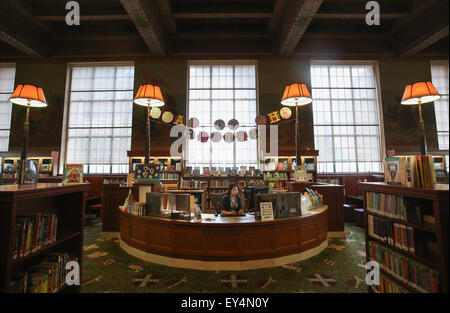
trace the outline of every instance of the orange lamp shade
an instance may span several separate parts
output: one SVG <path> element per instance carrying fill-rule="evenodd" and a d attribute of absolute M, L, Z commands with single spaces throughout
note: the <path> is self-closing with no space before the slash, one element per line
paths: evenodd
<path fill-rule="evenodd" d="M 23 84 L 19 84 L 16 88 L 9 101 L 15 104 L 26 106 L 30 105 L 32 107 L 46 107 L 47 105 L 45 97 L 42 88 L 33 85 Z"/>
<path fill-rule="evenodd" d="M 135 103 L 142 106 L 159 107 L 164 106 L 164 101 L 160 88 L 156 86 L 149 84 L 144 84 L 146 85 L 141 85 L 135 97 L 134 102 Z"/>
<path fill-rule="evenodd" d="M 431 82 L 416 82 L 418 83 L 411 84 L 406 86 L 402 99 L 401 104 L 406 105 L 415 105 L 421 103 L 425 103 L 434 101 L 439 99 L 440 96 L 436 89 Z"/>
<path fill-rule="evenodd" d="M 288 85 L 285 89 L 281 103 L 282 105 L 291 106 L 300 106 L 308 104 L 312 102 L 312 98 L 308 89 L 306 85 L 304 84 L 295 83 Z"/>

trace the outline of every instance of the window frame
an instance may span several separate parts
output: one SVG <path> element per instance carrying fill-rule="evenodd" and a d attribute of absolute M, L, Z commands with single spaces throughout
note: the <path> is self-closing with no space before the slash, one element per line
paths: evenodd
<path fill-rule="evenodd" d="M 72 71 L 74 67 L 81 67 L 124 66 L 133 66 L 135 70 L 135 61 L 119 61 L 117 62 L 73 62 L 67 64 L 66 83 L 64 103 L 63 122 L 63 132 L 61 140 L 61 155 L 60 159 L 64 161 L 59 163 L 59 174 L 62 175 L 64 168 L 64 162 L 66 164 L 68 147 L 67 146 L 68 142 L 69 120 L 70 104 L 71 100 L 72 76 Z M 119 175 L 124 173 L 85 173 L 92 175 Z M 136 74 L 134 71 L 133 94 L 134 94 Z M 134 106 L 131 102 L 132 108 L 132 115 L 133 117 Z M 128 164 L 129 167 L 129 161 Z"/>
<path fill-rule="evenodd" d="M 436 122 L 436 136 L 438 143 L 438 151 L 443 154 L 446 158 L 446 167 L 447 173 L 449 170 L 449 150 L 447 149 L 441 149 L 439 146 L 439 132 L 444 133 L 446 132 L 438 131 L 437 126 L 437 120 Z M 449 60 L 448 59 L 446 60 L 430 60 L 430 71 L 431 81 L 433 80 L 432 73 L 432 66 L 435 65 L 445 65 L 450 68 Z M 443 95 L 448 97 L 450 102 L 450 89 L 448 94 L 443 94 Z M 435 116 L 436 114 L 436 109 L 435 102 L 433 102 L 433 107 L 435 111 Z M 449 136 L 449 132 L 447 130 L 447 136 Z M 438 92 L 440 93 L 439 89 Z"/>
<path fill-rule="evenodd" d="M 309 71 L 310 69 L 311 92 L 312 94 L 312 78 L 311 67 L 314 65 L 352 65 L 356 66 L 360 65 L 364 66 L 371 65 L 373 68 L 374 77 L 375 81 L 375 92 L 377 99 L 378 109 L 376 112 L 378 113 L 379 131 L 378 141 L 380 149 L 380 164 L 381 170 L 380 174 L 384 172 L 383 166 L 383 162 L 386 156 L 385 137 L 384 127 L 383 110 L 382 98 L 381 91 L 381 84 L 379 68 L 379 60 L 311 60 L 310 62 Z M 316 172 L 321 175 L 336 174 L 364 174 L 366 173 L 375 174 L 378 172 L 336 172 L 336 161 L 334 158 L 333 163 L 334 172 Z M 313 116 L 313 127 L 315 126 Z M 355 167 L 358 168 L 357 162 Z M 329 88 L 330 90 L 333 88 Z M 313 100 L 314 103 L 314 97 Z"/>
<path fill-rule="evenodd" d="M 188 60 L 187 63 L 186 75 L 187 79 L 186 84 L 186 121 L 188 121 L 190 117 L 189 115 L 190 109 L 189 105 L 190 103 L 189 94 L 190 96 L 190 66 L 193 65 L 210 66 L 231 65 L 235 66 L 244 65 L 255 65 L 255 76 L 256 110 L 256 114 L 255 119 L 259 114 L 259 89 L 258 60 Z M 260 143 L 258 137 L 257 142 L 256 160 L 255 167 L 259 169 L 260 163 Z M 183 151 L 183 159 L 187 161 L 185 161 L 186 166 L 188 166 L 189 142 L 190 140 L 186 136 L 186 151 Z M 240 165 L 236 161 L 236 140 L 233 143 L 233 164 L 238 167 Z M 213 163 L 210 162 L 208 167 L 211 167 Z M 203 167 L 199 169 L 203 172 Z M 212 152 L 210 148 L 210 156 Z M 233 90 L 237 90 L 234 87 Z"/>
<path fill-rule="evenodd" d="M 6 63 L 1 62 L 3 63 L 0 63 L 0 68 L 7 68 L 14 67 L 14 77 L 13 88 L 10 94 L 11 95 L 12 95 L 15 89 L 16 85 L 17 63 L 10 63 L 4 62 Z M 11 108 L 11 113 L 10 118 L 9 129 L 0 129 L 0 130 L 4 131 L 9 130 L 8 142 L 8 146 L 6 150 L 4 152 L 9 151 L 9 145 L 11 133 L 12 114 L 12 109 L 14 108 Z M 0 173 L 2 170 L 3 169 L 0 169 Z M 11 106 L 13 105 L 11 102 Z M 1 157 L 0 160 L 1 162 Z"/>

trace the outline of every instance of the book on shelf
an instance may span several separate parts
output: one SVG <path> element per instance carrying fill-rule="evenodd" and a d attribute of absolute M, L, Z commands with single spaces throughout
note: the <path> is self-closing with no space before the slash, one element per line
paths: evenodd
<path fill-rule="evenodd" d="M 408 181 L 407 178 L 407 174 L 408 166 L 406 157 L 387 157 L 384 161 L 384 169 L 385 183 L 392 184 L 407 185 Z"/>
<path fill-rule="evenodd" d="M 16 219 L 13 247 L 12 259 L 24 257 L 41 249 L 55 242 L 57 233 L 57 217 L 53 214 L 36 213 L 32 215 L 18 215 Z"/>
<path fill-rule="evenodd" d="M 66 276 L 69 272 L 66 268 L 66 264 L 70 261 L 74 261 L 78 262 L 78 257 L 71 257 L 66 253 L 56 252 L 58 253 L 48 253 L 38 264 L 31 266 L 28 271 L 15 273 L 11 275 L 8 292 L 15 293 L 53 293 L 60 292 L 66 284 Z"/>
<path fill-rule="evenodd" d="M 186 166 L 184 172 L 184 176 L 188 176 L 186 177 L 192 176 L 192 167 L 190 166 Z"/>
<path fill-rule="evenodd" d="M 211 172 L 209 167 L 203 167 L 203 176 L 209 177 L 210 175 L 211 177 Z"/>
<path fill-rule="evenodd" d="M 435 172 L 433 162 L 431 156 L 426 155 L 426 156 L 411 156 L 411 181 L 412 187 L 423 188 L 433 188 L 436 182 Z"/>
<path fill-rule="evenodd" d="M 377 293 L 407 293 L 408 291 L 403 287 L 382 273 L 380 273 L 379 280 L 379 285 L 372 285 L 372 290 Z"/>
<path fill-rule="evenodd" d="M 200 176 L 200 167 L 195 167 L 193 171 L 193 176 Z"/>
<path fill-rule="evenodd" d="M 424 293 L 435 293 L 439 292 L 440 278 L 440 273 L 437 271 L 427 266 L 395 252 L 390 249 L 372 241 L 368 241 L 369 260 L 377 261 L 380 265 L 380 267 L 386 271 L 398 280 L 414 289 Z"/>

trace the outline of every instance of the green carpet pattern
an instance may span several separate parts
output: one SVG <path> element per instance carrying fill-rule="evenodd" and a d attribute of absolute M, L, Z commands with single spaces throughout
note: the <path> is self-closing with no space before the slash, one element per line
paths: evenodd
<path fill-rule="evenodd" d="M 175 292 L 182 293 L 229 292 L 272 293 L 367 293 L 367 287 L 365 281 L 365 251 L 364 230 L 349 223 L 345 223 L 346 239 L 330 239 L 328 247 L 318 255 L 303 261 L 273 268 L 241 271 L 204 271 L 175 268 L 146 262 L 129 255 L 121 249 L 117 238 L 102 238 L 101 222 L 85 227 L 83 264 L 82 293 L 140 293 L 155 292 L 166 293 Z"/>

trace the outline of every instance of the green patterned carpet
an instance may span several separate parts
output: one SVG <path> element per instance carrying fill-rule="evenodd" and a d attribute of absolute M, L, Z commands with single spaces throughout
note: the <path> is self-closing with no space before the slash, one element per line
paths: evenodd
<path fill-rule="evenodd" d="M 363 229 L 356 227 L 350 223 L 345 224 L 346 239 L 330 239 L 328 247 L 318 255 L 307 260 L 274 268 L 242 271 L 207 271 L 189 270 L 169 267 L 146 262 L 129 255 L 121 249 L 116 238 L 106 239 L 101 237 L 101 223 L 85 227 L 83 267 L 82 292 L 86 293 L 121 292 L 135 293 L 142 292 L 170 292 L 193 293 L 211 292 L 290 293 L 364 293 L 368 291 L 364 281 L 365 273 L 364 265 L 365 255 L 364 234 Z"/>

